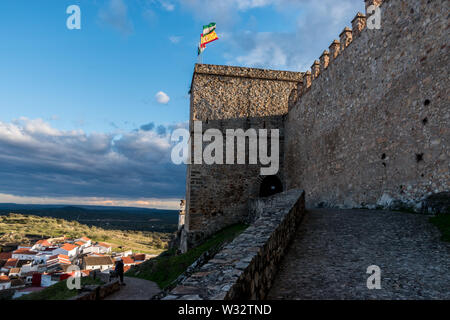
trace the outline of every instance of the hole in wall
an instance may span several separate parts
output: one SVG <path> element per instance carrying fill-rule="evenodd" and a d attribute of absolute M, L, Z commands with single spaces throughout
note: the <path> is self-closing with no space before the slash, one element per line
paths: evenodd
<path fill-rule="evenodd" d="M 427 98 L 424 102 L 424 105 L 427 106 L 432 102 L 428 99 Z"/>
<path fill-rule="evenodd" d="M 384 162 L 381 164 L 385 167 L 386 167 L 386 163 Z"/>
<path fill-rule="evenodd" d="M 424 154 L 422 153 L 418 154 L 416 154 L 416 162 L 418 162 L 418 163 L 424 160 L 423 158 Z"/>
<path fill-rule="evenodd" d="M 282 192 L 283 190 L 282 184 L 280 180 L 277 176 L 266 176 L 262 181 L 260 187 L 260 191 L 259 196 L 262 197 L 268 197 L 278 193 Z"/>
<path fill-rule="evenodd" d="M 383 160 L 386 159 L 386 155 L 384 152 L 381 156 L 382 161 Z"/>
<path fill-rule="evenodd" d="M 423 172 L 421 175 L 422 179 L 424 176 Z"/>
<path fill-rule="evenodd" d="M 428 119 L 426 116 L 422 121 L 423 125 L 426 125 L 428 123 Z"/>

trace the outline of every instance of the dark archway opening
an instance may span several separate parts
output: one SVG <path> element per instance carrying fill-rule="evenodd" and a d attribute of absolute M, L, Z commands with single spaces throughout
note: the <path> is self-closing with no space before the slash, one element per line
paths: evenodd
<path fill-rule="evenodd" d="M 281 182 L 279 178 L 276 176 L 266 176 L 261 183 L 260 188 L 260 197 L 268 197 L 281 192 L 283 191 L 283 187 Z"/>

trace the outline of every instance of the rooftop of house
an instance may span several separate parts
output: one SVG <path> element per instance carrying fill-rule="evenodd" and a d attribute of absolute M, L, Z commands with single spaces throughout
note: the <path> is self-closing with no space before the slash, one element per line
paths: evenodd
<path fill-rule="evenodd" d="M 25 283 L 24 284 L 23 280 L 19 279 L 11 279 L 11 286 L 14 287 L 23 286 Z"/>
<path fill-rule="evenodd" d="M 11 258 L 12 256 L 12 252 L 0 252 L 0 260 L 7 260 Z"/>
<path fill-rule="evenodd" d="M 61 247 L 62 249 L 67 251 L 71 251 L 79 246 L 73 244 L 67 243 L 66 243 L 62 246 Z"/>
<path fill-rule="evenodd" d="M 46 246 L 50 246 L 52 244 L 46 239 L 41 239 L 43 240 L 38 240 L 36 243 L 36 245 Z"/>
<path fill-rule="evenodd" d="M 133 264 L 135 263 L 133 259 L 131 257 L 127 256 L 128 257 L 123 257 L 122 260 L 124 264 Z"/>
<path fill-rule="evenodd" d="M 7 260 L 4 266 L 6 268 L 12 268 L 16 267 L 16 265 L 18 261 L 18 259 L 13 259 L 11 258 Z"/>
<path fill-rule="evenodd" d="M 114 265 L 114 263 L 111 257 L 109 256 L 88 256 L 83 258 L 84 264 L 87 266 L 110 265 Z"/>
<path fill-rule="evenodd" d="M 11 268 L 9 272 L 10 276 L 12 274 L 16 274 L 20 273 L 20 271 L 21 269 L 16 267 L 15 268 Z"/>
<path fill-rule="evenodd" d="M 9 277 L 7 276 L 0 276 L 0 283 L 6 283 L 11 281 Z"/>
<path fill-rule="evenodd" d="M 28 248 L 20 248 L 18 249 L 12 252 L 14 253 L 12 254 L 32 255 L 35 255 L 37 252 L 33 250 L 31 250 Z"/>
<path fill-rule="evenodd" d="M 80 241 L 75 242 L 75 244 L 79 246 L 85 245 L 86 242 Z"/>
<path fill-rule="evenodd" d="M 54 255 L 50 257 L 49 257 L 47 261 L 54 260 L 52 259 L 57 259 L 70 260 L 70 259 L 67 255 L 59 254 L 58 255 Z"/>

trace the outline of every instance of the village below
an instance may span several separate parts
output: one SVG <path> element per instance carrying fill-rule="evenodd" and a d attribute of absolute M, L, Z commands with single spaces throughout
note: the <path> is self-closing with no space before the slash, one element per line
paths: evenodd
<path fill-rule="evenodd" d="M 8 215 L 0 216 L 0 299 L 8 299 L 41 297 L 40 292 L 57 284 L 63 282 L 55 296 L 56 299 L 65 298 L 64 293 L 69 297 L 77 294 L 77 290 L 66 290 L 64 281 L 76 273 L 69 268 L 74 266 L 80 270 L 78 274 L 81 278 L 82 285 L 101 284 L 101 278 L 108 282 L 109 275 L 114 270 L 116 262 L 122 258 L 124 265 L 124 272 L 129 271 L 132 266 L 136 266 L 158 255 L 167 248 L 171 233 L 164 233 L 141 231 L 105 230 L 98 227 L 83 225 L 75 221 L 46 217 L 42 217 L 13 213 Z M 100 273 L 95 282 L 93 272 Z M 47 237 L 56 233 L 60 236 Z"/>

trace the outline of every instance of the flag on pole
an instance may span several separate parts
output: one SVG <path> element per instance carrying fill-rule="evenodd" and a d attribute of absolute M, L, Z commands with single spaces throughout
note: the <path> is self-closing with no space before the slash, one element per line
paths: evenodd
<path fill-rule="evenodd" d="M 210 33 L 216 29 L 216 23 L 212 22 L 214 23 L 207 24 L 209 25 L 204 25 L 203 28 L 203 35 L 206 35 Z"/>
<path fill-rule="evenodd" d="M 215 41 L 219 39 L 215 31 L 216 27 L 216 23 L 211 23 L 203 26 L 203 33 L 201 34 L 200 41 L 198 48 L 198 55 L 201 55 L 205 49 L 207 44 L 211 42 Z"/>
<path fill-rule="evenodd" d="M 219 39 L 215 31 L 212 31 L 208 34 L 202 34 L 201 37 L 201 45 L 204 46 L 209 43 Z"/>

